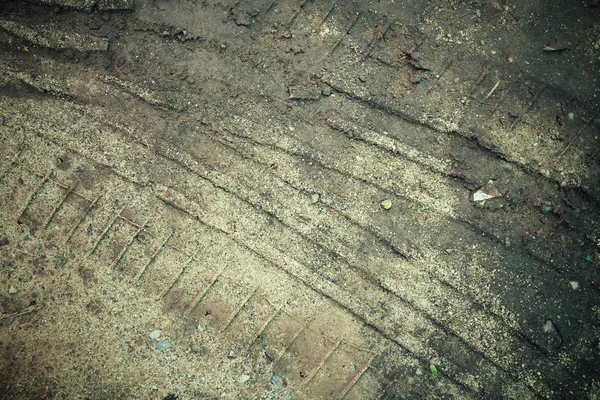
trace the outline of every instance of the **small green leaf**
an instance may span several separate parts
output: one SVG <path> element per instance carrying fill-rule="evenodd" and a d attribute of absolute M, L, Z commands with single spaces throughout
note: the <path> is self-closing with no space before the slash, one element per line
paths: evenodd
<path fill-rule="evenodd" d="M 437 368 L 434 364 L 430 364 L 430 372 L 431 370 L 430 380 L 434 381 L 436 380 L 438 376 L 438 372 Z"/>

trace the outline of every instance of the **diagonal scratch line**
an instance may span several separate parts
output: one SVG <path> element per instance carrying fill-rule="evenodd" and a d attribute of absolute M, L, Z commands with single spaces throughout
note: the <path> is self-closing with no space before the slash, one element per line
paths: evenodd
<path fill-rule="evenodd" d="M 343 337 L 340 336 L 336 341 L 332 347 L 327 351 L 316 366 L 312 370 L 307 376 L 304 381 L 299 386 L 306 386 L 310 382 L 323 366 L 329 358 L 339 347 L 343 340 Z"/>
<path fill-rule="evenodd" d="M 17 221 L 19 221 L 33 201 L 36 197 L 38 193 L 50 178 L 53 172 L 54 171 L 50 171 L 44 176 L 35 188 L 31 193 L 20 212 L 17 218 Z"/>
<path fill-rule="evenodd" d="M 343 400 L 352 388 L 359 380 L 372 363 L 375 357 L 373 355 L 346 383 L 337 395 L 335 399 L 338 400 Z"/>
<path fill-rule="evenodd" d="M 194 310 L 204 298 L 208 293 L 210 290 L 219 279 L 225 270 L 226 270 L 227 266 L 224 266 L 213 278 L 207 287 L 192 300 L 188 309 L 187 312 L 190 312 Z"/>
<path fill-rule="evenodd" d="M 131 245 L 137 238 L 142 231 L 144 230 L 148 223 L 149 222 L 145 222 L 139 227 L 135 233 L 131 238 L 129 241 L 123 248 L 111 267 L 111 270 L 115 270 L 114 269 L 124 256 L 128 249 Z"/>
<path fill-rule="evenodd" d="M 75 225 L 71 230 L 67 236 L 65 243 L 69 242 L 72 237 L 79 227 L 83 221 L 89 214 L 93 208 L 98 202 L 100 199 L 102 195 L 99 195 L 99 196 L 95 198 L 87 208 L 83 215 L 79 218 L 78 222 Z"/>
<path fill-rule="evenodd" d="M 112 220 L 110 223 L 99 236 L 94 245 L 88 254 L 88 258 L 90 256 L 94 253 L 101 242 L 107 235 L 109 231 L 114 225 L 119 218 L 124 209 L 121 209 Z"/>
<path fill-rule="evenodd" d="M 251 293 L 244 298 L 232 313 L 228 319 L 223 325 L 221 329 L 221 332 L 225 331 L 229 326 L 235 318 L 247 304 L 254 295 L 256 293 L 257 289 L 255 288 Z"/>
<path fill-rule="evenodd" d="M 78 184 L 78 182 L 77 182 L 70 187 L 65 195 L 60 201 L 54 208 L 53 210 L 48 216 L 45 223 L 44 224 L 43 229 L 46 229 L 50 224 L 52 220 L 56 214 L 62 207 L 64 203 L 71 194 L 74 191 Z"/>
<path fill-rule="evenodd" d="M 172 228 L 170 234 L 165 239 L 161 245 L 154 253 L 150 258 L 146 264 L 142 267 L 135 279 L 136 282 L 139 282 L 142 277 L 148 268 L 154 263 L 156 259 L 164 249 L 167 246 L 168 242 L 174 234 L 175 230 L 176 229 Z"/>

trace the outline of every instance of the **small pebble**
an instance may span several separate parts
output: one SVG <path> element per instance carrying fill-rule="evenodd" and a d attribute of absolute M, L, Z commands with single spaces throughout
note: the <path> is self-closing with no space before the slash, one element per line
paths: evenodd
<path fill-rule="evenodd" d="M 170 348 L 171 347 L 171 343 L 170 342 L 165 340 L 166 341 L 160 341 L 155 344 L 155 349 L 162 352 Z"/>
<path fill-rule="evenodd" d="M 579 287 L 579 283 L 576 281 L 572 281 L 570 282 L 570 286 L 571 286 L 573 290 L 577 290 Z"/>
<path fill-rule="evenodd" d="M 315 193 L 311 195 L 311 203 L 314 204 L 318 202 L 320 198 L 320 195 L 317 193 Z"/>
<path fill-rule="evenodd" d="M 148 334 L 150 335 L 148 335 L 150 339 L 155 340 L 159 339 L 160 335 L 161 335 L 161 331 L 157 329 L 158 330 L 153 330 L 153 331 Z"/>
<path fill-rule="evenodd" d="M 562 346 L 563 340 L 562 336 L 560 332 L 554 322 L 550 319 L 548 319 L 543 326 L 543 331 L 545 334 L 545 346 L 548 351 L 556 350 Z M 538 375 L 540 374 L 538 371 Z"/>
<path fill-rule="evenodd" d="M 276 384 L 282 380 L 281 376 L 275 374 L 273 375 L 272 376 L 271 382 L 274 384 Z"/>
<path fill-rule="evenodd" d="M 475 13 L 478 19 L 479 18 L 481 17 L 481 11 L 480 9 L 476 9 L 475 12 Z"/>
<path fill-rule="evenodd" d="M 12 285 L 11 285 L 9 289 L 9 294 L 16 294 L 18 292 L 18 288 L 16 286 Z"/>
<path fill-rule="evenodd" d="M 241 375 L 238 380 L 238 382 L 243 383 L 249 382 L 248 381 L 252 378 L 248 375 Z"/>
<path fill-rule="evenodd" d="M 232 359 L 236 358 L 236 354 L 234 350 L 230 350 L 230 352 L 228 354 L 228 358 Z"/>
<path fill-rule="evenodd" d="M 391 208 L 393 204 L 391 200 L 389 199 L 385 199 L 380 202 L 381 207 L 386 210 L 392 209 Z"/>

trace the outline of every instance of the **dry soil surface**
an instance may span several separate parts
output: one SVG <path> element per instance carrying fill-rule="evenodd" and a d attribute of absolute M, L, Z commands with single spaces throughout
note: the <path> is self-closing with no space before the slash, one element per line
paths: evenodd
<path fill-rule="evenodd" d="M 359 1 L 267 0 L 67 0 L 1 1 L 0 17 L 0 399 L 338 399 L 597 399 L 600 394 L 600 217 L 600 84 L 600 10 L 596 1 L 404 0 Z"/>

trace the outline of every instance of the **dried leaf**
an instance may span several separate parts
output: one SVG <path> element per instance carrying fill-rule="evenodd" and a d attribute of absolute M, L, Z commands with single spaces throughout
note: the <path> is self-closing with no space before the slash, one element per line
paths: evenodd
<path fill-rule="evenodd" d="M 570 47 L 562 46 L 544 46 L 543 51 L 548 52 L 557 52 L 566 50 L 570 50 Z"/>

